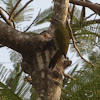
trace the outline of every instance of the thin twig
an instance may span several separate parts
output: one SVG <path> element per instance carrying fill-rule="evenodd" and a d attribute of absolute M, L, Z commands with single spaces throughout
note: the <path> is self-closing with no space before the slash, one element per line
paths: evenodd
<path fill-rule="evenodd" d="M 5 12 L 7 12 L 5 13 L 9 15 L 8 16 L 10 15 L 9 12 L 8 12 L 4 9 L 1 7 L 0 8 Z M 15 29 L 15 24 L 13 20 L 13 19 L 11 19 L 12 22 Z"/>
<path fill-rule="evenodd" d="M 89 18 L 95 14 L 96 14 L 95 11 L 94 13 L 85 18 L 85 20 Z"/>
<path fill-rule="evenodd" d="M 71 12 L 71 19 L 70 23 L 72 24 L 73 20 L 73 16 L 75 9 L 75 4 L 73 4 L 73 8 Z"/>
<path fill-rule="evenodd" d="M 68 11 L 67 18 L 71 17 L 70 16 L 70 12 L 71 14 L 70 8 L 68 6 Z"/>
<path fill-rule="evenodd" d="M 74 80 L 75 80 L 77 79 L 68 74 L 64 73 L 64 76 Z"/>
<path fill-rule="evenodd" d="M 14 27 L 15 29 L 15 24 L 13 20 L 11 20 Z"/>
<path fill-rule="evenodd" d="M 1 16 L 7 24 L 14 28 L 10 21 L 9 21 L 3 13 L 1 9 L 0 10 L 0 14 Z"/>
<path fill-rule="evenodd" d="M 4 9 L 1 7 L 0 8 L 4 11 L 9 15 L 10 15 L 9 12 L 8 12 Z"/>
<path fill-rule="evenodd" d="M 13 15 L 17 7 L 21 1 L 22 0 L 19 0 L 14 7 L 9 16 L 9 20 L 11 21 Z"/>
<path fill-rule="evenodd" d="M 34 23 L 36 21 L 40 14 L 41 8 L 39 12 L 38 13 L 38 14 L 31 24 L 30 24 L 26 30 L 24 30 L 24 32 L 28 31 L 30 28 Z"/>
<path fill-rule="evenodd" d="M 27 5 L 33 1 L 34 0 L 31 0 L 27 2 L 18 12 L 14 15 L 13 19 L 15 19 L 22 10 L 26 8 Z"/>
<path fill-rule="evenodd" d="M 83 21 L 85 17 L 85 7 L 83 6 L 82 8 L 80 21 Z M 85 2 L 85 0 L 81 0 L 84 2 Z"/>
<path fill-rule="evenodd" d="M 76 50 L 81 58 L 82 59 L 93 67 L 95 66 L 90 62 L 88 61 L 84 58 L 82 56 L 80 52 L 80 51 L 76 45 L 75 40 L 73 34 L 73 32 L 70 25 L 68 21 L 68 18 L 67 21 L 67 25 L 71 34 L 72 37 L 73 45 Z"/>

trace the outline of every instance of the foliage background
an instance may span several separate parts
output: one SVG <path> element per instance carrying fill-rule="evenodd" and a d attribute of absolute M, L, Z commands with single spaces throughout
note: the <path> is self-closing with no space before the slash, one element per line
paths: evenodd
<path fill-rule="evenodd" d="M 83 56 L 84 56 L 88 59 L 94 64 L 95 64 L 95 68 L 94 69 L 89 65 L 85 63 L 81 60 L 73 47 L 73 45 L 70 45 L 70 48 L 68 53 L 69 59 L 71 59 L 73 63 L 71 67 L 66 70 L 66 74 L 67 73 L 73 76 L 76 80 L 72 80 L 67 77 L 64 77 L 64 82 L 62 92 L 61 100 L 83 100 L 83 98 L 87 100 L 99 100 L 100 96 L 100 89 L 99 85 L 100 81 L 100 73 L 99 69 L 100 65 L 100 37 L 99 37 L 96 35 L 94 35 L 99 33 L 100 36 L 100 31 L 99 24 L 93 23 L 95 24 L 89 25 L 88 24 L 88 23 L 84 25 L 84 21 L 85 22 L 91 19 L 95 19 L 100 18 L 99 16 L 95 15 L 91 18 L 87 20 L 83 20 L 82 24 L 78 23 L 80 22 L 81 12 L 81 8 L 77 6 L 74 13 L 73 22 L 76 25 L 71 25 L 74 33 L 75 33 L 75 38 L 82 43 L 78 44 L 77 44 Z M 25 80 L 25 76 L 29 76 L 22 72 L 21 65 L 22 58 L 20 54 L 10 49 L 3 47 L 7 50 L 9 50 L 10 58 L 10 63 L 14 66 L 10 69 L 8 69 L 8 63 L 6 64 L 6 68 L 3 64 L 7 62 L 5 62 L 0 65 L 0 99 L 5 100 L 9 100 L 14 99 L 18 100 L 22 99 L 27 100 L 31 100 L 29 99 L 35 100 L 38 96 L 30 84 Z M 52 7 L 53 3 L 54 2 L 48 1 L 52 3 L 46 6 L 49 8 L 41 9 L 41 12 L 39 8 L 38 7 L 38 12 L 40 11 L 38 18 L 36 20 L 29 31 L 39 33 L 45 30 L 49 27 L 49 23 L 48 23 L 45 21 L 51 18 L 51 16 L 53 5 Z M 17 30 L 24 31 L 30 24 L 37 15 L 39 13 L 33 13 L 35 10 L 35 8 L 33 9 L 32 5 L 29 5 L 28 7 L 15 18 L 16 28 Z M 6 0 L 2 0 L 0 2 L 2 1 L 2 4 L 8 12 L 11 12 L 11 9 L 13 9 L 14 5 L 15 4 L 17 0 L 8 0 L 6 3 Z M 16 11 L 20 9 L 23 5 L 23 2 L 22 2 Z M 33 1 L 35 5 L 36 2 L 37 1 Z M 70 5 L 70 8 L 72 8 L 72 5 Z M 28 23 L 27 25 L 24 23 Z"/>

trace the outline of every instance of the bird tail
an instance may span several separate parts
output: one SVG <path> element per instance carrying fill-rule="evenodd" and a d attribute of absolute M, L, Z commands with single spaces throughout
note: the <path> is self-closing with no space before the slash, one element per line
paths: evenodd
<path fill-rule="evenodd" d="M 61 52 L 58 50 L 51 60 L 49 64 L 49 68 L 52 68 L 53 69 L 57 61 L 61 56 Z"/>

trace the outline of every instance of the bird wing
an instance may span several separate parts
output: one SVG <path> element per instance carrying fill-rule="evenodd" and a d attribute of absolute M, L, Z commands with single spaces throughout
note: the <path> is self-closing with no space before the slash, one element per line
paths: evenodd
<path fill-rule="evenodd" d="M 69 34 L 65 28 L 65 30 L 63 29 L 64 30 L 60 29 L 56 29 L 55 32 L 55 36 L 58 47 L 61 51 L 64 56 L 66 56 L 67 50 L 68 52 L 69 40 Z"/>

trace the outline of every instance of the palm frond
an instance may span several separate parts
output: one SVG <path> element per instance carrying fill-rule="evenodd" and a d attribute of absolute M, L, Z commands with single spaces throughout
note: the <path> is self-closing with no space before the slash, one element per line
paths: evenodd
<path fill-rule="evenodd" d="M 26 74 L 21 72 L 19 76 L 18 70 L 19 71 L 18 69 L 17 71 L 15 70 L 13 71 L 9 70 L 2 66 L 0 66 L 0 89 L 1 87 L 0 91 L 1 95 L 0 93 L 0 97 L 5 97 L 9 99 L 13 99 L 14 100 L 14 99 L 19 100 L 21 100 L 21 98 L 25 98 L 26 94 L 28 99 L 31 97 L 25 93 L 29 92 L 28 93 L 28 94 L 32 94 L 30 93 L 31 85 L 29 83 L 24 80 L 25 75 Z M 18 66 L 16 67 L 17 69 L 21 67 L 19 65 L 20 65 L 19 63 Z M 24 84 L 21 84 L 22 83 Z"/>
<path fill-rule="evenodd" d="M 41 13 L 39 15 L 34 23 L 36 23 L 33 25 L 37 26 L 36 25 L 44 23 L 46 21 L 51 18 L 52 12 L 53 10 L 51 6 L 50 8 L 49 8 L 45 10 Z"/>
<path fill-rule="evenodd" d="M 42 33 L 44 31 L 48 30 L 48 27 L 45 27 L 43 28 L 38 29 L 32 31 L 34 32 L 37 33 Z"/>
<path fill-rule="evenodd" d="M 29 6 L 27 6 L 23 11 L 19 13 L 19 14 L 14 20 L 14 22 L 19 23 L 23 21 L 29 21 L 31 19 L 33 15 L 31 12 L 33 11 L 33 8 Z M 9 0 L 5 1 L 7 0 L 2 0 L 2 1 L 5 5 L 6 7 L 6 9 L 10 14 L 13 9 L 18 0 Z M 20 3 L 16 9 L 13 15 L 13 16 L 22 8 L 22 4 Z M 26 16 L 25 13 L 28 13 Z M 26 19 L 27 19 L 28 20 L 26 20 Z"/>
<path fill-rule="evenodd" d="M 9 99 L 15 100 L 13 99 L 18 100 L 23 100 L 20 98 L 15 94 L 13 94 L 15 93 L 11 91 L 6 85 L 1 82 L 0 83 L 0 89 L 1 87 L 0 92 L 0 99 L 3 100 L 8 100 L 6 99 L 11 100 Z"/>

